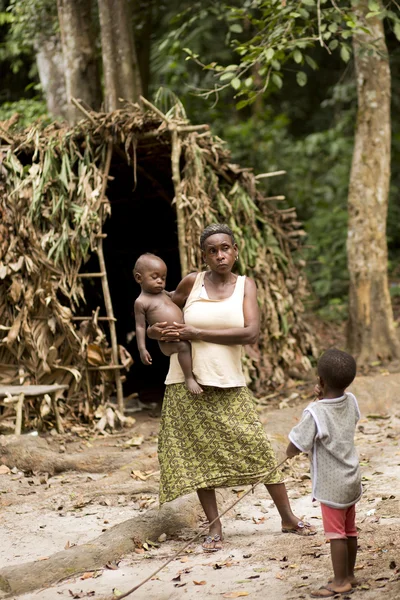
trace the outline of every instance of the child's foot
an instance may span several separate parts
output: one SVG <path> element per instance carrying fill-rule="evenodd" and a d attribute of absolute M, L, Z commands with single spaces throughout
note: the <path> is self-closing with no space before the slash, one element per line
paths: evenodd
<path fill-rule="evenodd" d="M 194 394 L 200 394 L 204 391 L 194 378 L 189 378 L 185 380 L 185 382 L 186 386 L 189 391 Z"/>
<path fill-rule="evenodd" d="M 316 590 L 314 590 L 310 593 L 311 597 L 316 598 L 328 598 L 333 597 L 337 595 L 350 593 L 352 591 L 352 587 L 350 583 L 346 583 L 340 586 L 336 585 L 332 582 L 330 584 L 323 586 Z"/>
<path fill-rule="evenodd" d="M 356 587 L 362 583 L 362 580 L 357 579 L 354 575 L 348 577 L 348 582 L 353 586 L 351 587 Z M 328 582 L 329 586 L 331 583 L 332 585 L 333 579 L 329 579 Z"/>

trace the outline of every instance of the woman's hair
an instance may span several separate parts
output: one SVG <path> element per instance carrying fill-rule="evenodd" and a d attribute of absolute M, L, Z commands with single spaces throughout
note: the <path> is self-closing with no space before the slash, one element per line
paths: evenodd
<path fill-rule="evenodd" d="M 331 389 L 340 390 L 347 388 L 351 384 L 355 377 L 356 373 L 356 363 L 354 358 L 348 353 L 335 349 L 330 349 L 324 352 L 318 362 L 318 373 L 321 378 Z"/>
<path fill-rule="evenodd" d="M 237 243 L 235 241 L 234 235 L 231 229 L 225 224 L 221 224 L 215 223 L 217 224 L 212 224 L 206 227 L 203 231 L 200 237 L 200 246 L 203 251 L 204 249 L 204 243 L 207 238 L 213 235 L 218 234 L 225 234 L 230 236 L 232 243 L 233 244 Z"/>

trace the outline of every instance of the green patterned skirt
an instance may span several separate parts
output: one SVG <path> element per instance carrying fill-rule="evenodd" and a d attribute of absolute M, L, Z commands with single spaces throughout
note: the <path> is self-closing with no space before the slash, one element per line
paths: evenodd
<path fill-rule="evenodd" d="M 160 467 L 160 504 L 202 488 L 229 487 L 254 483 L 266 475 L 263 482 L 267 484 L 282 483 L 282 474 L 277 470 L 268 477 L 268 472 L 276 466 L 276 458 L 256 411 L 254 399 L 247 387 L 229 388 L 220 388 L 203 386 L 204 393 L 197 395 L 190 394 L 183 383 L 167 385 L 163 405 L 158 447 Z"/>

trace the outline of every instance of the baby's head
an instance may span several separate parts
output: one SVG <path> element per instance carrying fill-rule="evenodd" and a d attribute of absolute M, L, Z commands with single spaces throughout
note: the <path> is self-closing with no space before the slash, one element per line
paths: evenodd
<path fill-rule="evenodd" d="M 153 294 L 159 294 L 165 289 L 167 270 L 165 262 L 159 257 L 153 254 L 147 253 L 140 256 L 137 260 L 134 267 L 133 273 L 135 280 L 141 287 L 143 291 Z"/>
<path fill-rule="evenodd" d="M 353 381 L 356 375 L 356 363 L 354 358 L 348 353 L 335 349 L 329 349 L 323 353 L 318 362 L 318 373 L 321 386 L 326 394 L 327 390 L 334 391 L 343 392 Z"/>

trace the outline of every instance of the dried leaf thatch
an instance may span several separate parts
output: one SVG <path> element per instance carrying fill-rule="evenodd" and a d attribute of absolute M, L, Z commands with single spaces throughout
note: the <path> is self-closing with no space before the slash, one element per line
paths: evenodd
<path fill-rule="evenodd" d="M 255 390 L 282 383 L 286 371 L 294 365 L 298 370 L 310 368 L 309 357 L 314 354 L 312 337 L 302 319 L 302 302 L 306 289 L 300 261 L 296 263 L 293 255 L 303 234 L 293 209 L 280 211 L 259 192 L 253 171 L 232 164 L 229 152 L 218 138 L 213 137 L 206 126 L 191 126 L 177 109 L 166 116 L 156 109 L 131 105 L 110 114 L 88 113 L 88 118 L 69 130 L 54 124 L 42 130 L 39 124 L 23 134 L 7 132 L 8 144 L 0 148 L 0 383 L 67 383 L 71 384 L 69 397 L 80 399 L 80 410 L 90 416 L 91 409 L 84 406 L 86 365 L 110 362 L 110 350 L 95 315 L 93 321 L 77 324 L 72 319 L 84 296 L 82 280 L 78 275 L 82 265 L 96 248 L 103 223 L 111 213 L 110 205 L 102 193 L 105 187 L 104 172 L 108 145 L 134 169 L 135 179 L 146 175 L 141 156 L 169 155 L 174 186 L 182 272 L 198 270 L 202 263 L 198 240 L 202 229 L 211 222 L 226 221 L 236 235 L 239 247 L 239 271 L 255 278 L 261 311 L 261 335 L 258 347 L 249 348 L 245 360 L 246 370 Z M 104 371 L 100 382 L 103 392 L 110 387 L 113 371 Z"/>

